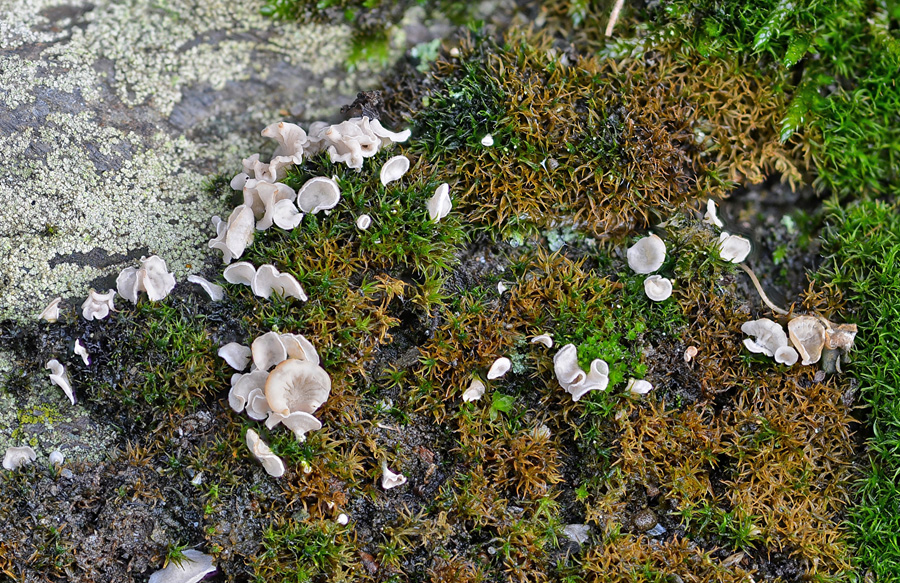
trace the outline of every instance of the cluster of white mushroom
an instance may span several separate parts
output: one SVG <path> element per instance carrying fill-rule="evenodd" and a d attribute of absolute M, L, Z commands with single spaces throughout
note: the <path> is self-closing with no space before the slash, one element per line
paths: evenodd
<path fill-rule="evenodd" d="M 233 368 L 242 372 L 250 365 L 250 372 L 233 374 L 228 396 L 229 404 L 235 412 L 246 412 L 251 419 L 265 422 L 269 430 L 281 424 L 291 430 L 299 441 L 305 441 L 307 432 L 321 429 L 321 423 L 313 414 L 328 398 L 331 388 L 331 378 L 321 366 L 317 351 L 303 335 L 269 332 L 255 339 L 249 348 L 234 342 L 223 346 L 217 353 Z M 247 445 L 271 476 L 280 477 L 285 471 L 284 464 L 254 432 L 248 431 Z"/>
<path fill-rule="evenodd" d="M 787 324 L 788 334 L 778 323 L 766 318 L 745 322 L 741 328 L 744 333 L 754 337 L 744 339 L 744 345 L 750 352 L 764 354 L 775 359 L 779 363 L 790 367 L 800 359 L 802 365 L 811 365 L 819 362 L 824 353 L 827 357 L 824 369 L 840 371 L 840 361 L 852 348 L 857 330 L 856 324 L 835 324 L 820 316 L 803 315 L 791 319 Z"/>
<path fill-rule="evenodd" d="M 647 237 L 642 238 L 626 251 L 626 256 L 629 267 L 637 274 L 650 274 L 658 270 L 666 259 L 666 245 L 656 234 L 652 234 Z M 673 288 L 672 281 L 659 275 L 650 275 L 644 281 L 644 291 L 649 299 L 659 302 L 664 301 L 671 296 Z"/>

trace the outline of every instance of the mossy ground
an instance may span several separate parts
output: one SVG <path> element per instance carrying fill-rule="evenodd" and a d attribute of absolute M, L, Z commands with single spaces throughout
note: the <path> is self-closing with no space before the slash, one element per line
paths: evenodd
<path fill-rule="evenodd" d="M 762 41 L 746 35 L 774 6 L 723 7 L 734 18 L 684 34 L 688 22 L 710 23 L 707 3 L 680 3 L 665 13 L 624 13 L 622 27 L 634 38 L 613 44 L 600 40 L 598 5 L 544 6 L 549 17 L 566 10 L 555 33 L 576 39 L 577 47 L 565 50 L 548 34 L 463 39 L 455 56 L 442 52 L 428 74 L 406 72 L 389 87 L 385 119 L 414 126 L 411 142 L 368 160 L 360 173 L 317 157 L 293 169 L 284 181 L 296 188 L 312 175 L 335 176 L 344 196 L 332 213 L 305 217 L 301 228 L 260 232 L 243 259 L 295 274 L 311 299 L 255 298 L 246 287 L 226 284 L 227 300 L 218 304 L 184 282 L 164 302 L 126 306 L 106 322 L 86 323 L 70 312 L 63 323 L 22 332 L 42 362 L 84 337 L 95 359 L 89 370 L 68 359 L 78 397 L 97 416 L 118 427 L 119 447 L 98 463 L 71 462 L 68 476 L 41 464 L 0 476 L 0 572 L 13 580 L 126 581 L 143 578 L 189 545 L 215 555 L 221 581 L 567 581 L 815 581 L 890 580 L 898 574 L 896 484 L 898 418 L 891 380 L 895 372 L 896 206 L 867 199 L 851 205 L 853 172 L 877 195 L 892 184 L 892 128 L 879 126 L 869 164 L 844 168 L 831 147 L 854 134 L 851 127 L 828 126 L 866 59 L 851 50 L 843 86 L 821 99 L 833 103 L 785 132 L 808 80 L 795 67 L 808 51 L 828 52 L 838 22 L 835 6 L 815 5 L 809 14 L 790 14 Z M 807 189 L 807 210 L 787 212 L 763 230 L 779 243 L 758 242 L 774 265 L 811 265 L 824 213 L 826 264 L 807 286 L 784 274 L 784 304 L 792 309 L 860 323 L 860 349 L 847 373 L 828 376 L 813 367 L 784 367 L 742 349 L 741 322 L 770 314 L 735 267 L 717 258 L 717 230 L 699 219 L 709 195 L 750 205 L 753 188 L 778 193 L 777 178 L 798 189 L 813 183 L 836 194 L 825 213 Z M 302 333 L 314 343 L 333 382 L 331 397 L 317 413 L 324 427 L 299 444 L 290 433 L 233 413 L 225 400 L 232 371 L 214 353 L 227 341 L 248 342 L 268 330 Z M 659 272 L 675 281 L 673 298 L 653 304 L 625 263 L 624 248 L 651 229 L 665 240 L 670 254 Z M 610 387 L 573 403 L 554 378 L 552 356 L 565 343 L 575 343 L 583 366 L 600 357 L 610 364 Z M 258 431 L 289 468 L 280 480 L 268 477 L 243 445 L 248 428 Z M 424 203 L 444 180 L 450 184 L 455 210 L 441 222 L 429 221 Z M 876 427 L 869 448 L 872 469 L 858 462 L 868 430 L 853 407 L 859 382 Z M 376 169 L 397 152 L 409 156 L 412 168 L 401 181 L 382 186 Z M 378 484 L 381 462 L 410 478 L 408 484 L 386 492 Z M 474 377 L 486 381 L 485 397 L 467 404 L 460 397 Z M 641 398 L 624 391 L 628 378 L 647 378 L 656 388 Z M 500 355 L 512 359 L 511 372 L 487 382 L 485 373 Z M 579 545 L 563 532 L 569 524 L 589 525 L 588 541 Z M 205 195 L 224 201 L 234 196 L 220 176 Z M 855 19 L 868 8 L 850 4 L 842 13 L 869 35 L 873 29 Z M 540 332 L 554 336 L 552 351 L 529 340 Z M 372 216 L 372 228 L 361 232 L 353 223 L 362 212 Z M 781 285 L 777 270 L 766 268 L 765 286 Z M 119 541 L 127 528 L 139 533 L 141 544 Z M 214 261 L 204 268 L 212 278 L 222 269 Z M 795 38 L 810 38 L 802 55 Z M 871 105 L 891 116 L 888 102 Z M 495 146 L 480 145 L 489 132 Z"/>

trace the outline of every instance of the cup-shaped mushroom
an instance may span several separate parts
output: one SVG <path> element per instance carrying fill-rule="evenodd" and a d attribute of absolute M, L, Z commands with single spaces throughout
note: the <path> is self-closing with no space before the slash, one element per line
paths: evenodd
<path fill-rule="evenodd" d="M 452 202 L 449 193 L 449 184 L 443 182 L 436 190 L 433 196 L 427 201 L 427 208 L 430 219 L 436 222 L 447 216 L 452 209 Z"/>
<path fill-rule="evenodd" d="M 289 200 L 281 200 L 274 204 L 272 217 L 275 225 L 284 230 L 291 230 L 299 226 L 302 221 L 304 214 L 299 212 L 293 202 Z"/>
<path fill-rule="evenodd" d="M 281 183 L 272 183 L 262 182 L 257 184 L 255 190 L 261 204 L 263 213 L 261 217 L 257 214 L 258 219 L 256 225 L 256 230 L 265 230 L 272 226 L 275 216 L 275 207 L 277 203 L 287 201 L 292 208 L 296 194 L 294 190 L 285 184 Z"/>
<path fill-rule="evenodd" d="M 249 262 L 243 261 L 232 264 L 225 268 L 223 275 L 226 281 L 230 283 L 251 286 L 256 273 L 256 268 Z"/>
<path fill-rule="evenodd" d="M 252 454 L 263 466 L 266 472 L 273 477 L 281 477 L 285 471 L 285 467 L 281 459 L 274 454 L 268 445 L 264 443 L 256 432 L 248 428 L 246 436 L 246 443 Z"/>
<path fill-rule="evenodd" d="M 294 297 L 303 301 L 308 299 L 302 287 L 293 275 L 286 273 L 280 273 L 273 265 L 267 264 L 260 267 L 257 271 L 251 284 L 251 288 L 254 294 L 260 297 L 269 298 L 274 292 L 284 297 Z"/>
<path fill-rule="evenodd" d="M 553 348 L 553 340 L 551 336 L 547 334 L 541 334 L 532 338 L 530 342 L 533 344 L 538 343 L 543 345 L 547 348 Z"/>
<path fill-rule="evenodd" d="M 626 390 L 630 392 L 635 395 L 641 395 L 649 393 L 653 389 L 653 385 L 646 380 L 642 380 L 631 378 L 626 386 Z"/>
<path fill-rule="evenodd" d="M 246 412 L 249 417 L 254 420 L 259 421 L 266 419 L 271 410 L 266 399 L 263 389 L 259 388 L 254 388 L 249 393 L 246 406 Z"/>
<path fill-rule="evenodd" d="M 380 177 L 381 183 L 385 186 L 391 182 L 398 180 L 409 170 L 410 162 L 406 156 L 400 155 L 391 158 L 385 162 L 380 171 Z"/>
<path fill-rule="evenodd" d="M 672 283 L 670 280 L 659 275 L 651 275 L 646 278 L 644 282 L 644 290 L 647 297 L 653 301 L 660 302 L 666 300 L 671 296 L 673 288 Z"/>
<path fill-rule="evenodd" d="M 817 363 L 821 357 L 825 342 L 826 332 L 825 326 L 818 318 L 811 316 L 799 316 L 788 322 L 788 330 L 791 342 L 799 354 L 802 366 Z"/>
<path fill-rule="evenodd" d="M 65 366 L 55 359 L 51 359 L 46 363 L 45 368 L 51 371 L 50 381 L 60 387 L 71 402 L 73 406 L 76 401 L 72 388 L 69 381 Z"/>
<path fill-rule="evenodd" d="M 299 126 L 295 124 L 281 121 L 271 124 L 262 130 L 261 136 L 276 140 L 279 144 L 274 153 L 273 157 L 289 157 L 294 164 L 302 163 L 302 158 L 308 138 L 306 132 Z"/>
<path fill-rule="evenodd" d="M 231 380 L 231 388 L 228 395 L 229 404 L 234 411 L 239 413 L 244 411 L 250 399 L 250 394 L 256 389 L 264 390 L 265 384 L 269 374 L 263 370 L 255 370 L 245 374 L 233 374 Z"/>
<path fill-rule="evenodd" d="M 114 299 L 116 291 L 111 289 L 105 294 L 99 293 L 91 289 L 88 297 L 82 305 L 82 315 L 87 320 L 103 319 L 108 316 L 111 310 L 115 310 Z M 129 290 L 134 292 L 135 299 L 137 294 L 137 290 Z M 129 269 L 136 273 L 134 267 Z"/>
<path fill-rule="evenodd" d="M 469 387 L 463 392 L 462 396 L 463 402 L 469 402 L 479 400 L 484 394 L 486 388 L 484 384 L 480 379 L 474 378 L 471 382 Z"/>
<path fill-rule="evenodd" d="M 252 242 L 255 230 L 255 219 L 252 209 L 246 205 L 239 205 L 232 212 L 227 222 L 222 243 L 217 248 L 223 249 L 223 261 L 228 264 L 234 258 L 240 258 L 247 246 Z M 210 246 L 214 246 L 211 241 Z"/>
<path fill-rule="evenodd" d="M 266 425 L 270 430 L 279 424 L 284 425 L 293 432 L 298 441 L 302 443 L 306 439 L 305 435 L 310 431 L 318 430 L 322 428 L 321 422 L 313 416 L 303 411 L 297 411 L 285 416 L 273 411 L 268 414 Z"/>
<path fill-rule="evenodd" d="M 170 562 L 164 569 L 154 572 L 149 579 L 149 583 L 198 583 L 208 574 L 213 572 L 217 569 L 213 566 L 213 557 L 195 550 L 183 550 L 183 559 L 179 562 Z"/>
<path fill-rule="evenodd" d="M 39 316 L 39 318 L 51 323 L 54 323 L 58 320 L 60 313 L 59 305 L 63 299 L 61 297 L 57 297 L 50 302 L 47 307 L 43 310 Z"/>
<path fill-rule="evenodd" d="M 777 349 L 788 344 L 787 336 L 781 326 L 775 322 L 766 318 L 745 322 L 741 327 L 742 332 L 755 338 L 751 339 L 745 339 L 744 344 L 748 350 L 754 353 L 762 353 L 769 357 L 773 357 Z"/>
<path fill-rule="evenodd" d="M 258 370 L 267 371 L 271 368 L 285 361 L 288 357 L 287 349 L 282 341 L 281 335 L 275 332 L 268 332 L 254 339 L 251 345 L 251 353 L 253 361 Z"/>
<path fill-rule="evenodd" d="M 741 263 L 746 259 L 750 252 L 752 247 L 750 241 L 743 237 L 736 235 L 731 235 L 724 231 L 720 234 L 719 243 L 719 253 L 722 260 L 734 263 Z"/>
<path fill-rule="evenodd" d="M 21 447 L 9 447 L 6 451 L 2 463 L 2 467 L 7 470 L 15 470 L 33 462 L 36 458 L 36 453 L 30 446 L 23 446 Z"/>
<path fill-rule="evenodd" d="M 331 389 L 331 380 L 326 371 L 317 365 L 310 362 L 293 359 L 288 359 L 281 363 L 270 373 L 266 383 L 265 392 L 269 405 L 274 412 L 286 416 L 295 411 L 301 411 L 312 414 L 327 400 Z"/>
<path fill-rule="evenodd" d="M 511 369 L 511 362 L 509 358 L 501 357 L 494 361 L 487 374 L 487 380 L 493 380 L 502 377 Z"/>
<path fill-rule="evenodd" d="M 355 223 L 357 227 L 361 230 L 367 230 L 371 225 L 372 221 L 371 217 L 367 214 L 362 214 L 357 218 Z"/>
<path fill-rule="evenodd" d="M 401 132 L 393 132 L 388 130 L 383 127 L 378 119 L 374 119 L 369 122 L 369 127 L 373 134 L 380 138 L 382 143 L 382 147 L 386 147 L 394 143 L 404 142 L 411 136 L 411 131 L 408 129 Z"/>
<path fill-rule="evenodd" d="M 662 239 L 654 234 L 652 234 L 639 240 L 631 247 L 627 249 L 626 256 L 629 267 L 637 274 L 649 274 L 659 269 L 662 265 L 665 259 L 666 253 L 666 246 Z"/>
<path fill-rule="evenodd" d="M 774 357 L 776 362 L 787 366 L 791 366 L 797 362 L 798 358 L 798 352 L 792 347 L 788 345 L 778 348 L 775 352 Z"/>
<path fill-rule="evenodd" d="M 315 214 L 322 210 L 327 210 L 335 207 L 338 203 L 340 199 L 340 190 L 336 181 L 330 178 L 324 177 L 315 177 L 304 183 L 297 195 L 297 205 L 301 212 Z"/>
<path fill-rule="evenodd" d="M 592 390 L 605 390 L 608 384 L 609 369 L 607 363 L 599 358 L 591 362 L 591 370 L 586 373 L 579 366 L 577 356 L 577 349 L 574 344 L 567 344 L 557 352 L 554 358 L 554 372 L 562 388 L 572 396 L 572 400 L 577 402 L 583 395 Z"/>
<path fill-rule="evenodd" d="M 141 258 L 142 266 L 139 272 L 139 276 L 143 290 L 147 292 L 148 296 L 151 301 L 159 301 L 165 298 L 172 290 L 176 283 L 173 273 L 168 272 L 165 260 L 155 255 L 148 258 Z"/>
<path fill-rule="evenodd" d="M 382 461 L 381 465 L 382 473 L 382 487 L 386 490 L 388 490 L 406 483 L 407 479 L 404 475 L 392 472 L 388 467 L 386 461 Z"/>
<path fill-rule="evenodd" d="M 188 282 L 197 284 L 207 293 L 212 301 L 221 301 L 224 297 L 224 289 L 220 286 L 211 282 L 200 276 L 196 275 L 190 275 L 186 278 Z"/>
<path fill-rule="evenodd" d="M 240 371 L 245 370 L 249 364 L 252 355 L 251 348 L 247 347 L 236 342 L 231 342 L 219 348 L 217 355 L 224 359 L 226 363 L 234 369 Z"/>
<path fill-rule="evenodd" d="M 286 349 L 288 358 L 308 361 L 318 365 L 320 362 L 319 356 L 314 346 L 303 335 L 286 333 L 281 335 L 280 338 Z"/>

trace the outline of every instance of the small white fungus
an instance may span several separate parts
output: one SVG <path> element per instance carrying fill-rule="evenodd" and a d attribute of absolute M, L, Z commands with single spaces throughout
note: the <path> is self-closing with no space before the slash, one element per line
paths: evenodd
<path fill-rule="evenodd" d="M 406 483 L 407 479 L 404 475 L 395 473 L 388 469 L 387 462 L 383 460 L 381 464 L 382 475 L 381 484 L 384 489 L 388 490 Z"/>
<path fill-rule="evenodd" d="M 501 357 L 496 359 L 490 368 L 486 376 L 488 380 L 493 380 L 504 376 L 511 368 L 512 364 L 509 358 L 505 357 Z"/>
<path fill-rule="evenodd" d="M 485 385 L 480 379 L 474 378 L 467 389 L 463 392 L 462 396 L 463 402 L 470 402 L 479 400 L 484 395 L 485 389 Z"/>
<path fill-rule="evenodd" d="M 65 367 L 57 359 L 52 359 L 46 363 L 45 368 L 51 371 L 50 377 L 50 381 L 60 387 L 68 398 L 70 399 L 72 405 L 74 405 L 76 401 L 72 388 L 69 382 L 68 376 Z"/>
<path fill-rule="evenodd" d="M 741 263 L 746 259 L 751 250 L 751 244 L 749 240 L 743 237 L 736 235 L 732 235 L 724 231 L 720 234 L 719 243 L 719 253 L 722 260 L 734 263 Z"/>
<path fill-rule="evenodd" d="M 427 203 L 427 208 L 430 220 L 437 222 L 447 216 L 452 209 L 452 202 L 449 193 L 449 184 L 443 182 L 436 190 L 434 194 Z"/>
<path fill-rule="evenodd" d="M 220 286 L 211 282 L 200 276 L 196 275 L 189 275 L 186 281 L 199 285 L 210 297 L 212 301 L 221 301 L 224 297 L 224 289 Z"/>
<path fill-rule="evenodd" d="M 490 147 L 494 145 L 494 140 L 491 134 L 486 134 L 481 140 L 481 144 L 486 147 Z"/>
<path fill-rule="evenodd" d="M 213 564 L 213 557 L 195 550 L 190 549 L 183 551 L 183 559 L 180 563 L 170 562 L 164 569 L 154 572 L 150 577 L 148 583 L 198 583 L 207 575 L 217 570 Z"/>
<path fill-rule="evenodd" d="M 371 217 L 367 214 L 362 214 L 357 218 L 355 223 L 357 228 L 364 231 L 368 229 L 371 225 L 372 221 Z"/>
<path fill-rule="evenodd" d="M 2 467 L 7 470 L 15 470 L 33 462 L 36 458 L 36 453 L 30 446 L 23 446 L 21 447 L 10 447 L 6 450 L 2 464 Z"/>
<path fill-rule="evenodd" d="M 52 300 L 48 306 L 40 313 L 39 318 L 51 323 L 54 323 L 58 320 L 60 313 L 59 305 L 62 299 L 60 296 Z"/>
<path fill-rule="evenodd" d="M 81 357 L 86 367 L 90 365 L 89 355 L 81 339 L 76 339 L 74 346 L 73 352 L 77 355 Z"/>

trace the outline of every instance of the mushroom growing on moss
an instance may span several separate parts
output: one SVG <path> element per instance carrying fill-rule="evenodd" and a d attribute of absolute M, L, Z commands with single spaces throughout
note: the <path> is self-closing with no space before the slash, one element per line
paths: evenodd
<path fill-rule="evenodd" d="M 311 414 L 315 412 L 328 398 L 331 388 L 331 379 L 327 372 L 319 366 L 311 362 L 294 359 L 288 359 L 277 365 L 269 375 L 265 385 L 265 394 L 272 410 L 281 415 L 288 416 L 293 412 L 300 411 Z"/>
<path fill-rule="evenodd" d="M 561 387 L 572 396 L 572 400 L 576 402 L 584 395 L 591 390 L 605 390 L 609 381 L 609 369 L 607 363 L 599 358 L 591 362 L 590 370 L 587 374 L 578 366 L 577 349 L 574 344 L 567 344 L 557 352 L 553 359 L 554 365 L 554 372 Z"/>
<path fill-rule="evenodd" d="M 724 231 L 720 234 L 719 243 L 719 253 L 722 260 L 734 263 L 741 263 L 746 259 L 750 252 L 752 247 L 750 241 L 743 237 L 736 235 L 732 235 Z"/>
<path fill-rule="evenodd" d="M 430 220 L 437 222 L 447 216 L 452 209 L 452 202 L 449 195 L 449 184 L 443 182 L 436 190 L 434 194 L 427 203 L 427 208 Z"/>
<path fill-rule="evenodd" d="M 187 281 L 198 285 L 207 293 L 212 301 L 221 301 L 224 297 L 224 289 L 220 286 L 211 282 L 200 276 L 196 275 L 188 275 Z"/>
<path fill-rule="evenodd" d="M 207 575 L 217 570 L 213 565 L 213 557 L 192 549 L 183 551 L 183 560 L 178 563 L 170 562 L 164 569 L 154 572 L 150 577 L 148 583 L 198 583 Z"/>
<path fill-rule="evenodd" d="M 462 398 L 464 402 L 470 402 L 479 400 L 484 394 L 486 388 L 483 382 L 477 378 L 473 378 L 468 388 L 462 393 Z"/>
<path fill-rule="evenodd" d="M 501 357 L 496 359 L 490 368 L 486 376 L 488 380 L 493 380 L 504 376 L 511 368 L 512 364 L 509 358 L 505 357 Z"/>
<path fill-rule="evenodd" d="M 245 370 L 249 364 L 251 357 L 251 349 L 236 342 L 231 342 L 219 348 L 217 354 L 226 361 L 227 364 L 236 370 L 241 371 Z"/>
<path fill-rule="evenodd" d="M 639 240 L 631 247 L 627 249 L 626 256 L 629 267 L 637 274 L 648 274 L 652 273 L 660 268 L 665 260 L 666 252 L 666 247 L 661 238 L 654 234 L 652 234 Z"/>
<path fill-rule="evenodd" d="M 801 364 L 806 365 L 817 363 L 820 359 L 825 343 L 826 330 L 824 324 L 817 318 L 813 316 L 799 316 L 788 321 L 788 331 L 791 342 L 797 350 L 801 359 Z"/>
<path fill-rule="evenodd" d="M 673 288 L 672 283 L 670 280 L 659 275 L 651 275 L 646 278 L 643 285 L 645 293 L 650 300 L 658 302 L 664 301 L 671 296 Z"/>
<path fill-rule="evenodd" d="M 100 294 L 91 288 L 88 298 L 82 303 L 82 314 L 85 319 L 90 321 L 102 319 L 108 316 L 110 312 L 115 310 L 114 299 L 116 291 L 111 289 L 105 294 Z"/>
<path fill-rule="evenodd" d="M 136 304 L 141 291 L 146 292 L 150 301 L 159 301 L 165 298 L 174 287 L 176 282 L 173 274 L 168 272 L 165 261 L 158 256 L 154 255 L 148 258 L 141 257 L 141 268 L 128 267 L 121 272 L 116 281 L 118 294 Z"/>
<path fill-rule="evenodd" d="M 36 459 L 36 453 L 30 446 L 23 446 L 21 447 L 10 447 L 6 450 L 2 464 L 3 468 L 7 470 L 15 470 L 31 463 Z"/>
<path fill-rule="evenodd" d="M 262 465 L 265 470 L 269 475 L 277 478 L 282 476 L 285 472 L 285 466 L 281 459 L 273 453 L 270 447 L 266 443 L 262 441 L 257 432 L 252 429 L 248 429 L 246 435 L 246 443 L 252 454 Z"/>
<path fill-rule="evenodd" d="M 212 222 L 216 231 L 216 237 L 208 242 L 208 247 L 223 251 L 223 262 L 227 264 L 236 258 L 240 258 L 247 246 L 251 244 L 255 233 L 255 217 L 252 209 L 246 205 L 238 205 L 232 212 L 226 222 L 217 216 L 212 217 Z"/>
<path fill-rule="evenodd" d="M 382 487 L 386 490 L 388 490 L 406 483 L 407 479 L 404 475 L 392 472 L 388 467 L 386 461 L 382 460 L 381 464 L 382 476 L 381 481 Z"/>
<path fill-rule="evenodd" d="M 334 179 L 320 176 L 312 178 L 305 182 L 297 194 L 297 207 L 304 213 L 316 214 L 320 211 L 334 208 L 340 200 L 340 187 Z"/>
<path fill-rule="evenodd" d="M 398 180 L 409 170 L 410 162 L 406 156 L 400 155 L 391 158 L 385 162 L 380 171 L 380 181 L 384 187 L 391 182 Z"/>
<path fill-rule="evenodd" d="M 274 292 L 284 297 L 293 297 L 305 301 L 308 299 L 302 287 L 293 275 L 279 272 L 273 265 L 267 264 L 258 268 L 251 283 L 251 289 L 255 295 L 269 299 Z"/>

